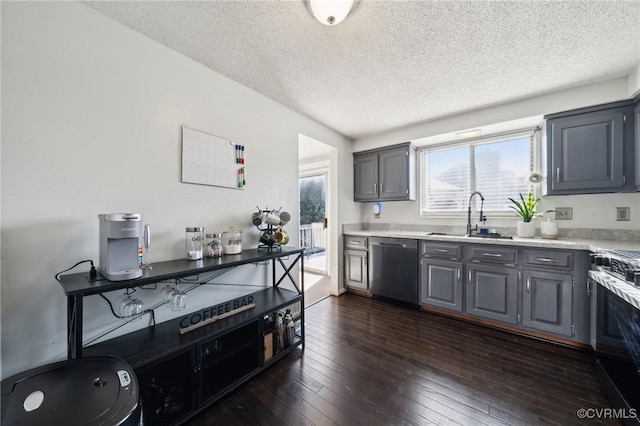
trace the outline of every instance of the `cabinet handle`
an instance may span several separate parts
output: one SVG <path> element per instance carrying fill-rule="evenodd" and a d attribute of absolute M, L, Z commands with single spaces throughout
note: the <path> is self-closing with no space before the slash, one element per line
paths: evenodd
<path fill-rule="evenodd" d="M 556 170 L 556 179 L 557 183 L 560 183 L 560 170 L 559 166 Z"/>
<path fill-rule="evenodd" d="M 591 296 L 591 280 L 589 279 L 587 279 L 586 284 L 586 288 L 587 296 Z"/>
<path fill-rule="evenodd" d="M 472 272 L 473 271 L 469 270 L 468 275 L 469 283 L 473 282 L 472 281 Z"/>
<path fill-rule="evenodd" d="M 377 183 L 374 183 L 374 190 L 373 192 L 377 194 L 378 190 L 377 189 Z"/>
<path fill-rule="evenodd" d="M 457 268 L 457 280 L 460 281 L 461 277 L 461 269 L 459 268 Z"/>
<path fill-rule="evenodd" d="M 546 263 L 552 262 L 556 263 L 559 262 L 559 259 L 543 258 L 539 257 L 535 258 L 539 261 L 544 262 L 548 262 Z"/>
<path fill-rule="evenodd" d="M 490 257 L 502 257 L 502 255 L 501 254 L 493 253 L 483 253 L 483 256 Z"/>
<path fill-rule="evenodd" d="M 363 266 L 367 266 L 367 258 L 365 257 L 363 257 Z"/>
<path fill-rule="evenodd" d="M 433 251 L 441 253 L 446 253 L 449 252 L 445 249 L 433 249 Z"/>
<path fill-rule="evenodd" d="M 383 191 L 383 184 L 382 181 L 379 185 L 380 189 L 380 193 L 384 192 Z"/>
<path fill-rule="evenodd" d="M 387 243 L 381 242 L 377 244 L 380 246 L 393 247 L 397 247 L 406 248 L 406 244 L 397 243 Z"/>
<path fill-rule="evenodd" d="M 362 244 L 358 241 L 350 241 L 349 244 L 354 245 L 359 245 Z"/>
<path fill-rule="evenodd" d="M 526 290 L 529 294 L 530 290 L 530 278 L 527 278 L 526 285 Z"/>

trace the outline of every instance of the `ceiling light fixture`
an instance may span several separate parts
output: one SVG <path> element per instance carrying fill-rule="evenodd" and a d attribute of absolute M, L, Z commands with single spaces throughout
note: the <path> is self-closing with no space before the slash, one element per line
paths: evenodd
<path fill-rule="evenodd" d="M 321 23 L 328 26 L 336 25 L 343 21 L 354 8 L 358 0 L 306 0 L 307 5 L 312 15 Z"/>

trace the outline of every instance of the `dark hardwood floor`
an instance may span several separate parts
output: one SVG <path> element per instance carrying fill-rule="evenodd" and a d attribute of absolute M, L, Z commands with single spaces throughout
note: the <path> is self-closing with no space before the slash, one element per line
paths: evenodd
<path fill-rule="evenodd" d="M 576 417 L 578 409 L 611 407 L 597 380 L 593 356 L 588 352 L 543 342 L 424 312 L 395 306 L 349 294 L 339 297 L 329 297 L 306 309 L 306 348 L 287 356 L 190 421 L 189 426 L 212 425 L 331 425 L 373 424 L 378 425 L 461 425 L 622 424 L 616 420 L 587 420 Z"/>

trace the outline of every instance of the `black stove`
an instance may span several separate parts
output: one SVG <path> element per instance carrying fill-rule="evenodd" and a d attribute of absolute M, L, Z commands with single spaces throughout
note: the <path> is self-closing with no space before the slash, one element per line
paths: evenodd
<path fill-rule="evenodd" d="M 597 269 L 608 273 L 630 284 L 640 286 L 640 251 L 632 250 L 602 250 L 591 254 L 591 262 L 595 265 Z"/>
<path fill-rule="evenodd" d="M 640 425 L 640 347 L 640 306 L 638 296 L 640 287 L 640 251 L 632 250 L 600 250 L 591 254 L 592 269 L 589 273 L 590 279 L 595 282 L 592 288 L 591 323 L 591 343 L 596 352 L 598 370 L 601 374 L 603 387 L 620 418 L 628 425 Z"/>

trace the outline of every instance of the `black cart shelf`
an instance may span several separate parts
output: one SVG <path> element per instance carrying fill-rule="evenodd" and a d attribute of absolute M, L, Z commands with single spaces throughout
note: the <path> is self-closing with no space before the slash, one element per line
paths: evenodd
<path fill-rule="evenodd" d="M 226 255 L 219 258 L 206 258 L 200 261 L 178 260 L 154 263 L 152 269 L 144 271 L 144 275 L 136 279 L 114 282 L 104 279 L 90 280 L 87 273 L 61 275 L 61 283 L 67 297 L 68 359 L 91 356 L 111 355 L 122 358 L 134 368 L 139 382 L 145 417 L 149 425 L 178 425 L 293 350 L 304 347 L 304 284 L 302 279 L 298 280 L 293 271 L 296 264 L 300 264 L 300 276 L 303 276 L 303 248 L 282 247 L 278 252 L 250 249 L 236 255 Z M 138 287 L 253 263 L 267 263 L 271 265 L 271 285 L 244 296 L 255 303 L 255 307 L 209 324 L 184 334 L 178 333 L 185 323 L 185 317 L 204 310 L 195 311 L 170 320 L 98 343 L 83 347 L 83 301 L 84 297 L 122 289 Z M 295 318 L 295 340 L 286 348 L 279 341 L 273 323 L 275 317 L 299 305 L 299 313 Z M 279 288 L 283 282 L 292 283 L 295 290 Z"/>

